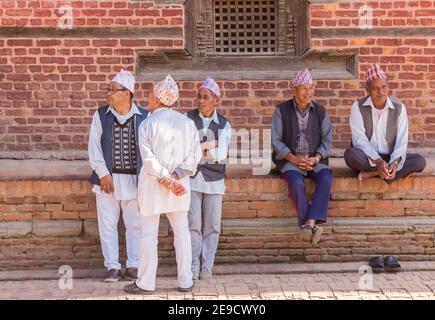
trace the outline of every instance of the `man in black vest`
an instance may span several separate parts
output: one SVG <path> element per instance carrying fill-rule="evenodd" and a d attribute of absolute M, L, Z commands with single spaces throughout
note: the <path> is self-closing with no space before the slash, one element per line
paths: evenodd
<path fill-rule="evenodd" d="M 221 227 L 222 201 L 225 190 L 225 163 L 231 138 L 231 126 L 229 121 L 215 110 L 221 95 L 219 85 L 209 76 L 198 90 L 197 101 L 198 108 L 187 113 L 188 117 L 193 120 L 199 132 L 203 156 L 195 174 L 191 179 L 191 202 L 188 214 L 192 245 L 192 271 L 194 280 L 211 278 Z"/>
<path fill-rule="evenodd" d="M 272 159 L 281 172 L 284 179 L 288 182 L 289 194 L 297 211 L 298 221 L 304 240 L 309 240 L 314 244 L 318 243 L 323 229 L 316 225 L 327 222 L 328 203 L 332 185 L 332 173 L 328 165 L 328 154 L 332 140 L 332 126 L 329 116 L 324 107 L 312 101 L 315 88 L 311 75 L 307 68 L 298 72 L 292 81 L 292 89 L 293 99 L 277 105 L 272 118 L 272 140 L 273 150 Z M 310 205 L 304 187 L 304 177 L 312 178 L 316 184 L 316 190 Z"/>
<path fill-rule="evenodd" d="M 119 262 L 118 227 L 119 216 L 121 210 L 126 229 L 127 267 L 125 275 L 126 279 L 132 280 L 136 278 L 139 261 L 140 226 L 140 217 L 137 202 L 137 176 L 142 165 L 138 145 L 138 128 L 140 124 L 147 116 L 148 112 L 144 109 L 135 105 L 132 101 L 135 83 L 134 77 L 130 72 L 121 70 L 109 84 L 107 99 L 108 105 L 102 107 L 94 114 L 90 130 L 88 150 L 90 163 L 93 173 L 89 180 L 94 186 L 92 190 L 96 195 L 96 202 L 99 232 L 104 259 L 104 264 L 107 270 L 104 282 L 116 282 L 121 276 L 121 266 Z"/>
<path fill-rule="evenodd" d="M 366 76 L 366 86 L 367 96 L 354 102 L 349 120 L 352 133 L 352 146 L 345 151 L 344 157 L 347 165 L 357 173 L 359 181 L 369 177 L 380 176 L 385 182 L 390 183 L 399 178 L 405 177 L 412 173 L 423 171 L 426 165 L 425 159 L 420 155 L 407 153 L 408 135 L 408 120 L 405 106 L 401 103 L 396 101 L 388 96 L 388 85 L 386 73 L 376 64 L 368 69 Z"/>

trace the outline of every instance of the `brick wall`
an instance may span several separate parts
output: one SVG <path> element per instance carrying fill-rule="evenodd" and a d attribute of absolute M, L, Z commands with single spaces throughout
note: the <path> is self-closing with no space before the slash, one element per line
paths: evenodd
<path fill-rule="evenodd" d="M 224 198 L 223 211 L 223 226 L 216 261 L 220 263 L 229 262 L 271 262 L 312 261 L 361 261 L 375 254 L 396 254 L 403 260 L 434 259 L 435 221 L 435 180 L 433 176 L 424 175 L 410 178 L 388 185 L 378 179 L 371 179 L 361 187 L 354 177 L 336 177 L 334 181 L 329 220 L 319 245 L 314 247 L 309 243 L 302 241 L 298 233 L 294 210 L 287 197 L 287 187 L 284 181 L 278 177 L 258 178 L 231 178 L 226 180 L 227 192 Z M 77 266 L 102 266 L 102 257 L 96 219 L 95 198 L 90 185 L 85 179 L 68 180 L 46 180 L 0 181 L 0 268 L 54 266 L 66 264 Z M 165 218 L 161 218 L 159 244 L 159 259 L 162 264 L 175 264 L 172 233 Z M 125 257 L 124 235 L 120 232 L 121 256 Z M 306 186 L 309 193 L 313 192 L 313 185 L 310 181 Z"/>
<path fill-rule="evenodd" d="M 183 6 L 155 4 L 150 1 L 46 1 L 2 0 L 0 4 L 0 28 L 16 28 L 29 31 L 19 36 L 0 37 L 0 156 L 6 158 L 9 152 L 41 152 L 46 150 L 64 152 L 86 151 L 87 136 L 91 115 L 104 101 L 108 81 L 122 67 L 135 71 L 138 53 L 151 52 L 159 48 L 184 48 L 183 37 L 157 38 L 145 32 L 150 28 L 184 28 Z M 393 94 L 406 104 L 410 118 L 410 147 L 435 147 L 435 35 L 426 31 L 434 25 L 435 1 L 331 1 L 331 3 L 311 4 L 312 48 L 322 50 L 355 51 L 358 55 L 359 80 L 335 80 L 323 79 L 318 81 L 316 95 L 318 101 L 326 105 L 334 123 L 334 148 L 347 147 L 350 137 L 348 117 L 352 100 L 365 94 L 361 84 L 366 66 L 378 61 L 391 77 L 390 86 Z M 235 128 L 269 128 L 274 105 L 289 97 L 289 81 L 252 81 L 220 81 L 224 96 L 220 109 L 232 122 Z M 66 35 L 56 37 L 56 30 L 61 14 L 57 9 L 64 4 L 72 4 L 74 17 L 74 28 L 84 28 L 83 36 L 71 38 Z M 185 110 L 193 107 L 198 82 L 180 81 L 181 97 L 176 109 Z M 358 29 L 358 9 L 366 2 L 374 9 L 373 29 L 362 34 Z M 143 29 L 144 35 L 128 35 L 121 38 L 103 34 L 117 31 L 125 27 Z M 141 82 L 135 98 L 146 106 L 146 96 L 152 84 Z M 355 34 L 348 36 L 340 35 L 340 30 L 356 29 Z M 87 36 L 85 31 L 91 29 L 93 36 Z M 96 36 L 100 28 L 103 38 Z"/>

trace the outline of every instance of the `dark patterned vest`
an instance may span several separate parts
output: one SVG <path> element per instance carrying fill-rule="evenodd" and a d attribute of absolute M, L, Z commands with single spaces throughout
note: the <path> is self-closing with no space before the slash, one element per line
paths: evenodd
<path fill-rule="evenodd" d="M 101 138 L 101 145 L 105 161 L 110 174 L 116 171 L 130 170 L 128 174 L 134 174 L 139 175 L 142 165 L 141 158 L 139 154 L 138 137 L 138 129 L 142 121 L 146 120 L 148 113 L 148 111 L 141 107 L 137 107 L 141 115 L 136 114 L 122 125 L 117 122 L 115 117 L 112 112 L 107 112 L 109 106 L 105 106 L 98 109 L 98 110 L 103 132 Z M 128 148 L 123 148 L 123 142 L 126 140 L 121 140 L 121 133 L 125 127 L 129 128 L 125 131 L 127 135 L 126 139 L 130 139 Z M 89 179 L 90 183 L 98 185 L 100 184 L 100 179 L 94 170 Z M 115 150 L 119 150 L 119 157 L 122 153 L 122 161 L 115 163 Z M 119 126 L 119 144 L 115 143 L 115 128 Z M 128 152 L 125 155 L 128 158 L 124 158 L 124 150 Z M 135 159 L 136 164 L 133 167 L 133 159 Z M 123 133 L 122 139 L 125 138 Z M 127 173 L 125 172 L 117 172 L 120 173 Z M 119 149 L 115 147 L 118 145 Z"/>
<path fill-rule="evenodd" d="M 112 136 L 113 136 L 113 155 L 112 153 L 113 162 L 112 173 L 125 174 L 136 174 L 137 167 L 136 142 L 136 138 L 134 128 L 135 117 L 133 116 L 127 120 L 124 124 L 120 124 L 116 118 L 114 120 Z"/>

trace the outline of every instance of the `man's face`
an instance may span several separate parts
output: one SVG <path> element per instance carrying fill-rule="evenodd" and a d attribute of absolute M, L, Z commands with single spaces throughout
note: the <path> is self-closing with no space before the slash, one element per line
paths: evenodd
<path fill-rule="evenodd" d="M 296 99 L 298 103 L 302 104 L 304 106 L 308 105 L 312 100 L 314 96 L 315 89 L 315 85 L 313 84 L 303 84 L 291 89 L 293 95 Z"/>
<path fill-rule="evenodd" d="M 375 106 L 384 106 L 386 102 L 386 100 L 388 96 L 388 84 L 386 79 L 378 79 L 368 82 L 366 88 L 368 95 L 370 95 Z"/>
<path fill-rule="evenodd" d="M 200 88 L 197 94 L 197 98 L 196 98 L 199 111 L 203 114 L 207 115 L 213 112 L 214 108 L 218 102 L 218 97 L 213 93 L 209 90 L 205 88 Z"/>
<path fill-rule="evenodd" d="M 118 83 L 111 81 L 109 85 L 107 95 L 107 103 L 113 106 L 121 103 L 125 101 L 130 99 L 130 95 L 129 90 L 124 87 Z"/>

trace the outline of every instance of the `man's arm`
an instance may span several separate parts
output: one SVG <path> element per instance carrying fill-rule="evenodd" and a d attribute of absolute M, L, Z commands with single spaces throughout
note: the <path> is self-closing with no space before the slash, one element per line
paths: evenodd
<path fill-rule="evenodd" d="M 100 179 L 110 174 L 105 161 L 101 145 L 102 129 L 101 123 L 98 111 L 94 114 L 90 129 L 89 137 L 88 150 L 89 160 L 91 168 L 94 170 Z"/>
<path fill-rule="evenodd" d="M 283 131 L 282 116 L 279 108 L 276 108 L 272 116 L 272 147 L 276 154 L 276 159 L 278 160 L 282 160 L 286 158 L 286 157 L 290 152 L 290 150 L 283 141 L 282 139 Z"/>
<path fill-rule="evenodd" d="M 151 175 L 159 179 L 166 177 L 170 174 L 168 170 L 163 166 L 155 156 L 152 150 L 151 143 L 151 124 L 146 120 L 141 123 L 139 130 L 139 143 L 140 155 L 142 159 L 143 165 L 142 170 L 146 170 Z"/>
<path fill-rule="evenodd" d="M 207 159 L 209 159 L 215 162 L 220 162 L 226 160 L 228 156 L 228 152 L 231 139 L 231 126 L 229 122 L 227 122 L 224 128 L 219 133 L 218 141 L 217 145 L 213 148 L 209 149 L 207 155 L 208 155 Z"/>
<path fill-rule="evenodd" d="M 321 129 L 321 142 L 319 146 L 316 150 L 316 157 L 320 157 L 319 161 L 323 158 L 327 157 L 332 144 L 332 123 L 328 113 L 325 113 L 325 116 L 322 122 Z"/>
<path fill-rule="evenodd" d="M 184 160 L 182 164 L 175 169 L 174 172 L 179 180 L 180 179 L 186 176 L 190 176 L 194 174 L 196 170 L 197 166 L 201 159 L 202 154 L 198 131 L 192 120 L 190 124 L 190 134 L 186 137 L 191 137 L 191 142 L 190 140 L 188 155 Z"/>
<path fill-rule="evenodd" d="M 406 158 L 407 149 L 408 143 L 408 120 L 406 108 L 403 104 L 402 106 L 401 112 L 398 119 L 398 127 L 397 132 L 396 143 L 392 154 L 390 158 L 389 164 L 396 162 L 399 171 L 403 166 L 403 164 Z"/>
<path fill-rule="evenodd" d="M 366 135 L 364 125 L 363 119 L 357 101 L 355 101 L 352 107 L 350 116 L 349 118 L 349 122 L 352 134 L 352 138 L 353 146 L 361 150 L 373 161 L 377 160 L 381 158 L 370 143 Z"/>

